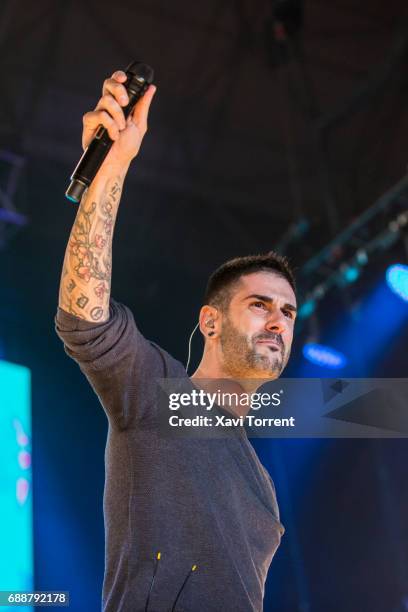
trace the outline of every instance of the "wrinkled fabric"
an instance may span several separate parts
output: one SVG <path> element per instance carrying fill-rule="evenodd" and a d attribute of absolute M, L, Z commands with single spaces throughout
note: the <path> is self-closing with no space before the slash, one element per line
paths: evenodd
<path fill-rule="evenodd" d="M 157 378 L 188 378 L 183 365 L 154 343 L 145 339 L 138 329 L 129 308 L 111 300 L 109 321 L 96 324 L 82 320 L 58 308 L 55 328 L 64 345 L 67 354 L 77 362 L 98 396 L 108 420 L 108 432 L 105 453 L 105 483 L 103 503 L 105 532 L 105 567 L 102 598 L 102 612 L 144 612 L 147 599 L 149 612 L 169 612 L 177 598 L 176 612 L 261 612 L 268 569 L 284 531 L 280 521 L 273 481 L 261 464 L 243 429 L 234 428 L 230 435 L 219 439 L 170 438 L 161 435 L 158 425 Z M 155 560 L 160 551 L 160 561 Z"/>

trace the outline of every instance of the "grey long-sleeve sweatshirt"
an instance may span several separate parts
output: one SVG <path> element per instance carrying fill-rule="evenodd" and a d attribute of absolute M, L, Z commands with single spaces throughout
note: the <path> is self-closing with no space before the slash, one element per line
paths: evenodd
<path fill-rule="evenodd" d="M 263 608 L 264 586 L 268 569 L 284 531 L 280 522 L 273 481 L 261 464 L 243 428 L 233 428 L 228 436 L 218 439 L 169 438 L 159 435 L 156 380 L 160 378 L 188 378 L 183 365 L 158 346 L 143 338 L 128 308 L 111 299 L 109 321 L 97 324 L 81 320 L 59 309 L 56 318 L 56 329 L 65 346 L 66 352 L 77 362 L 98 396 L 108 419 L 108 433 L 105 454 L 105 484 L 103 504 L 105 529 L 105 568 L 102 599 L 102 612 L 144 612 L 148 600 L 148 612 L 171 612 L 176 601 L 175 612 L 260 612 Z M 192 565 L 197 565 L 196 571 L 191 572 Z M 155 559 L 160 550 L 161 559 Z"/>

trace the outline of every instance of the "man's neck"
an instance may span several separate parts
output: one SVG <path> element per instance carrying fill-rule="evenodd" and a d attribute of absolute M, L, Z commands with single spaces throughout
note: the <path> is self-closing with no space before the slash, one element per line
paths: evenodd
<path fill-rule="evenodd" d="M 220 403 L 221 406 L 235 415 L 244 416 L 250 411 L 250 403 L 247 401 L 253 393 L 255 393 L 260 386 L 268 380 L 264 379 L 234 379 L 233 377 L 225 375 L 217 377 L 209 376 L 209 370 L 200 365 L 197 370 L 190 378 L 194 384 L 209 394 L 216 394 L 221 398 L 225 397 L 225 401 Z"/>

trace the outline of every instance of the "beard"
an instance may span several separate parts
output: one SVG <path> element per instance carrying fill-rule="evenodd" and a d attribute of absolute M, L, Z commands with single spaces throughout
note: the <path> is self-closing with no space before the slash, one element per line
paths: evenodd
<path fill-rule="evenodd" d="M 283 370 L 289 358 L 289 354 L 286 354 L 284 345 L 280 335 L 272 332 L 262 332 L 250 337 L 241 333 L 233 324 L 228 317 L 224 317 L 220 339 L 224 360 L 224 367 L 231 377 L 242 378 L 277 378 Z M 260 340 L 272 340 L 280 345 L 280 350 L 273 349 L 265 344 L 266 352 L 258 352 L 259 348 L 255 343 Z"/>

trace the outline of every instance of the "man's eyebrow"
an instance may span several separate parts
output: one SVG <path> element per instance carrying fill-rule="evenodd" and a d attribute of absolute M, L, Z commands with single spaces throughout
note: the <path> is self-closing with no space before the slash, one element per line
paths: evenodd
<path fill-rule="evenodd" d="M 274 299 L 269 296 L 258 294 L 251 294 L 243 299 L 243 301 L 254 298 L 263 301 L 267 303 L 272 303 Z M 297 308 L 293 305 L 289 303 L 286 303 L 283 307 L 294 312 L 297 312 Z"/>

